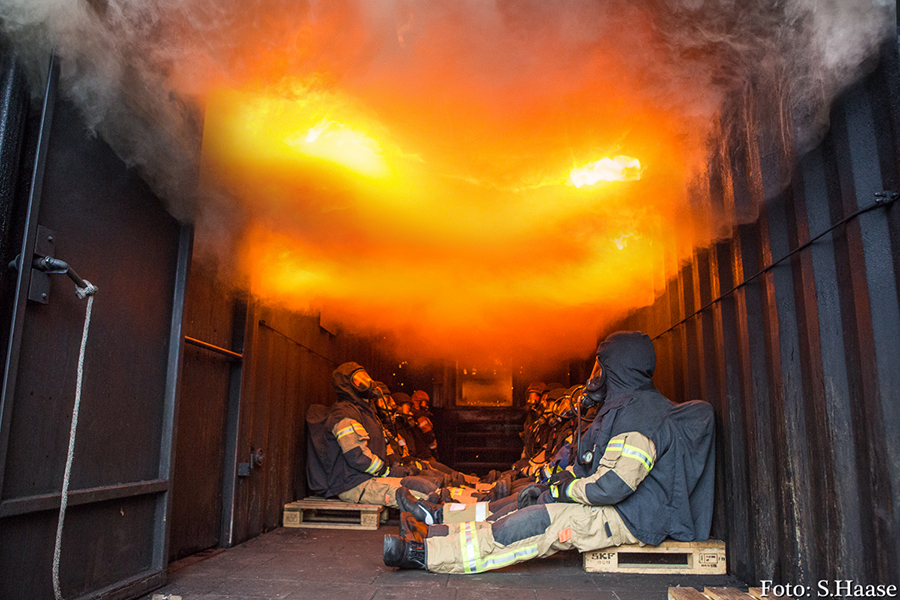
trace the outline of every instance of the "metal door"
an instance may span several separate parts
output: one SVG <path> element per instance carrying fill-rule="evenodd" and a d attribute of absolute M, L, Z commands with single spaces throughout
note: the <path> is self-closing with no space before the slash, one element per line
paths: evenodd
<path fill-rule="evenodd" d="M 84 381 L 59 564 L 59 581 L 63 598 L 132 598 L 165 583 L 167 562 L 166 533 L 179 366 L 181 358 L 181 312 L 191 246 L 191 231 L 167 214 L 156 195 L 102 141 L 89 135 L 74 107 L 55 93 L 59 69 L 51 64 L 35 156 L 23 157 L 34 164 L 21 256 L 52 253 L 98 287 L 84 359 Z M 27 263 L 19 269 L 0 405 L 0 596 L 6 600 L 53 598 L 52 565 L 76 386 L 76 372 L 87 305 L 75 295 L 74 283 L 61 275 L 50 275 L 42 290 Z"/>

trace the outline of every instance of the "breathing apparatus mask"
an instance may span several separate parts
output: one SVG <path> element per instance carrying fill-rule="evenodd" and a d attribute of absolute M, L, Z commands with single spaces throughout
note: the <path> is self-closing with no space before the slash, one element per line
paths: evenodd
<path fill-rule="evenodd" d="M 591 374 L 585 385 L 585 393 L 581 405 L 582 409 L 587 409 L 604 402 L 607 394 L 607 381 L 606 372 L 601 366 L 598 355 Z"/>
<path fill-rule="evenodd" d="M 606 372 L 600 363 L 598 354 L 595 360 L 593 370 L 580 395 L 580 401 L 575 402 L 578 412 L 578 425 L 576 429 L 576 457 L 579 463 L 586 465 L 593 462 L 593 450 L 582 452 L 581 443 L 581 411 L 587 410 L 604 402 L 607 394 L 607 381 Z"/>
<path fill-rule="evenodd" d="M 373 399 L 379 396 L 376 384 L 363 367 L 354 371 L 351 375 L 351 384 L 356 392 L 364 399 Z"/>

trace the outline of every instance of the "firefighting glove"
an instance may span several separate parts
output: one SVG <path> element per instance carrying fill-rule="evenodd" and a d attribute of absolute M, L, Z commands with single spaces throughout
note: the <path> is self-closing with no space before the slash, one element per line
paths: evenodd
<path fill-rule="evenodd" d="M 413 474 L 413 472 L 410 468 L 398 465 L 395 465 L 390 467 L 389 471 L 384 475 L 390 477 L 396 477 L 403 478 Z"/>
<path fill-rule="evenodd" d="M 556 502 L 576 502 L 569 493 L 572 484 L 577 479 L 571 471 L 565 470 L 553 475 L 550 480 L 550 494 Z"/>
<path fill-rule="evenodd" d="M 530 484 L 524 488 L 518 493 L 517 500 L 518 509 L 524 508 L 538 503 L 538 498 L 549 489 L 546 485 L 538 484 Z"/>

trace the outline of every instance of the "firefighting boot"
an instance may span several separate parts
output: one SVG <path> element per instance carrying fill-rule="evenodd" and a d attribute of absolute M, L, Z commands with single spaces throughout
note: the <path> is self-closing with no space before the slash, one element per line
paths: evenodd
<path fill-rule="evenodd" d="M 491 484 L 497 481 L 501 476 L 501 471 L 491 469 L 486 476 L 481 479 L 481 483 Z"/>
<path fill-rule="evenodd" d="M 385 565 L 391 567 L 397 567 L 403 569 L 427 569 L 426 552 L 424 543 L 411 540 L 405 540 L 397 536 L 389 535 L 385 535 L 384 539 L 383 554 L 383 560 Z"/>
<path fill-rule="evenodd" d="M 502 475 L 494 484 L 489 493 L 489 501 L 494 501 L 509 496 L 511 492 L 512 484 L 511 477 L 508 475 Z"/>
<path fill-rule="evenodd" d="M 400 537 L 407 540 L 422 542 L 427 537 L 428 531 L 428 526 L 415 519 L 415 518 L 410 512 L 401 512 L 400 515 L 399 525 Z"/>
<path fill-rule="evenodd" d="M 443 507 L 439 505 L 429 503 L 426 500 L 418 499 L 411 494 L 408 489 L 404 487 L 399 487 L 396 493 L 397 503 L 401 511 L 405 511 L 411 513 L 414 518 L 428 525 L 438 524 L 442 523 L 443 515 Z"/>

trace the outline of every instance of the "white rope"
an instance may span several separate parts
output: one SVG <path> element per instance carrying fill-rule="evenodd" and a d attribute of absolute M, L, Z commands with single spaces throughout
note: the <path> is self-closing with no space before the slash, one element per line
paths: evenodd
<path fill-rule="evenodd" d="M 53 564 L 53 587 L 56 600 L 62 600 L 59 579 L 59 571 L 63 526 L 68 497 L 69 482 L 74 453 L 76 431 L 81 399 L 84 358 L 90 323 L 94 294 L 99 290 L 85 279 L 85 288 L 76 287 L 76 294 L 80 299 L 88 298 L 84 325 L 77 371 L 76 392 L 71 425 L 67 458 L 61 494 L 61 500 L 55 544 Z"/>

